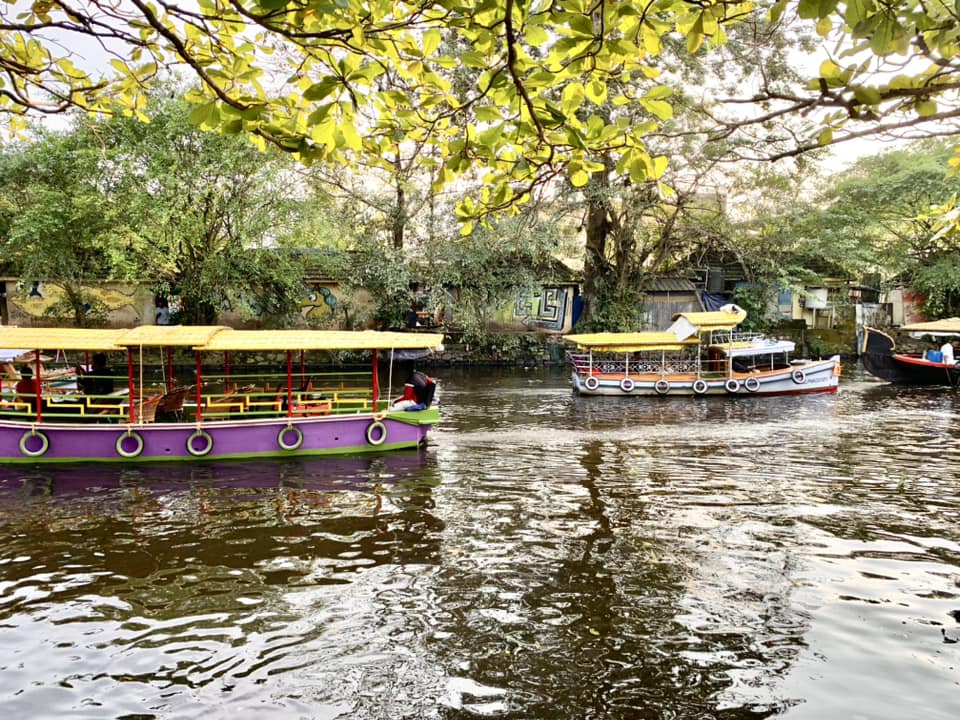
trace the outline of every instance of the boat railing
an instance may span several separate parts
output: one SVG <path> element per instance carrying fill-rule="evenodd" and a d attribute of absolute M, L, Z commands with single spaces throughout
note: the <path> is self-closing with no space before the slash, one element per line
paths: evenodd
<path fill-rule="evenodd" d="M 195 421 L 199 399 L 202 418 L 211 420 L 273 418 L 280 416 L 304 416 L 356 414 L 385 408 L 391 400 L 385 394 L 374 404 L 370 372 L 293 373 L 291 391 L 287 391 L 288 377 L 287 373 L 226 374 L 204 373 L 204 381 L 198 391 L 197 385 L 178 385 L 169 390 L 160 380 L 137 389 L 132 414 L 127 396 L 129 390 L 126 386 L 110 395 L 85 394 L 75 388 L 58 392 L 43 392 L 40 422 L 83 422 L 134 423 Z M 37 419 L 35 398 L 7 391 L 0 397 L 0 418 L 32 422 Z"/>
<path fill-rule="evenodd" d="M 569 352 L 568 356 L 572 364 L 579 374 L 586 374 L 592 372 L 598 374 L 621 374 L 638 375 L 642 374 L 697 373 L 701 365 L 696 358 L 682 356 L 652 357 L 639 357 L 627 358 L 623 356 L 599 355 L 594 354 Z"/>
<path fill-rule="evenodd" d="M 120 421 L 127 419 L 129 414 L 129 407 L 126 401 L 126 389 L 107 395 L 90 395 L 73 391 L 43 394 L 41 400 L 41 420 L 53 422 L 87 422 Z M 34 421 L 37 415 L 36 410 L 37 403 L 35 395 L 28 393 L 20 393 L 15 396 L 11 393 L 4 393 L 3 401 L 0 407 L 0 415 L 7 419 Z M 143 415 L 143 410 L 136 410 L 137 416 Z M 143 398 L 144 402 L 150 398 Z"/>
<path fill-rule="evenodd" d="M 201 398 L 203 418 L 236 418 L 274 417 L 281 415 L 308 416 L 346 414 L 369 411 L 374 407 L 369 373 L 341 373 L 333 374 L 311 373 L 294 373 L 289 392 L 287 374 L 243 374 L 219 375 L 206 373 L 207 387 L 203 389 Z"/>
<path fill-rule="evenodd" d="M 757 332 L 740 332 L 718 331 L 713 331 L 710 335 L 709 344 L 718 345 L 751 342 L 764 339 L 764 334 Z"/>

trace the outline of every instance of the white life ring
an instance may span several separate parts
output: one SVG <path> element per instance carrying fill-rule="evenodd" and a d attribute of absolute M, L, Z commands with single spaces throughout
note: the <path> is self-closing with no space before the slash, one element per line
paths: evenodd
<path fill-rule="evenodd" d="M 129 429 L 128 431 L 118 436 L 115 444 L 115 448 L 118 455 L 127 458 L 134 458 L 139 456 L 142 452 L 144 448 L 144 442 L 142 436 L 138 433 Z M 132 438 L 135 443 L 135 447 L 131 450 L 124 449 L 124 441 L 128 438 Z"/>
<path fill-rule="evenodd" d="M 586 378 L 583 383 L 587 390 L 595 391 L 599 386 L 599 380 L 595 376 L 591 375 Z"/>
<path fill-rule="evenodd" d="M 39 457 L 45 454 L 49 448 L 49 438 L 42 432 L 33 429 L 22 434 L 19 444 L 20 449 L 22 454 L 28 457 Z M 28 450 L 27 445 L 28 439 L 39 436 L 41 445 L 37 450 Z"/>
<path fill-rule="evenodd" d="M 743 384 L 747 391 L 752 393 L 758 391 L 760 387 L 760 381 L 755 377 L 748 377 Z"/>
<path fill-rule="evenodd" d="M 669 392 L 671 387 L 669 382 L 662 378 L 654 383 L 654 391 L 661 395 L 665 395 Z"/>
<path fill-rule="evenodd" d="M 387 430 L 385 425 L 378 420 L 376 420 L 368 425 L 366 432 L 366 439 L 369 444 L 374 446 L 378 446 L 384 443 L 387 437 Z"/>
<path fill-rule="evenodd" d="M 730 393 L 737 393 L 740 388 L 740 381 L 734 378 L 729 378 L 725 383 L 725 389 Z"/>
<path fill-rule="evenodd" d="M 709 388 L 707 382 L 702 379 L 698 379 L 693 382 L 692 387 L 693 392 L 698 395 L 706 394 Z"/>
<path fill-rule="evenodd" d="M 291 425 L 287 425 L 279 431 L 277 438 L 277 443 L 280 448 L 284 450 L 291 451 L 299 449 L 303 443 L 304 438 L 302 432 L 298 427 Z M 293 443 L 288 443 L 284 440 L 286 432 L 293 432 L 295 436 Z"/>
<path fill-rule="evenodd" d="M 799 384 L 804 384 L 806 381 L 806 376 L 804 371 L 800 369 L 795 369 L 791 374 L 792 379 L 794 383 Z"/>
<path fill-rule="evenodd" d="M 623 378 L 618 385 L 623 392 L 627 393 L 631 392 L 635 388 L 635 384 L 633 380 L 629 378 Z"/>
<path fill-rule="evenodd" d="M 188 438 L 186 442 L 186 448 L 189 453 L 196 457 L 202 457 L 210 453 L 214 444 L 212 436 L 204 430 L 197 428 Z M 198 438 L 203 438 L 206 444 L 199 449 L 194 446 L 194 440 Z"/>

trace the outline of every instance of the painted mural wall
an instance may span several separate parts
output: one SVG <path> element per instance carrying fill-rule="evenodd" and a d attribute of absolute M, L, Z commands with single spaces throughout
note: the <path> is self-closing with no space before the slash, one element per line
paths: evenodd
<path fill-rule="evenodd" d="M 556 287 L 545 287 L 538 293 L 520 295 L 491 312 L 490 331 L 569 333 L 574 321 L 576 285 Z M 313 327 L 326 328 L 356 328 L 368 317 L 374 305 L 372 297 L 364 291 L 343 293 L 335 282 L 310 282 L 301 294 L 300 311 L 303 319 Z M 157 299 L 148 287 L 105 282 L 94 283 L 87 287 L 110 327 L 129 327 L 157 322 Z M 57 323 L 52 313 L 57 306 L 63 304 L 65 293 L 60 286 L 48 283 L 25 283 L 7 279 L 6 284 L 4 320 L 6 324 L 25 326 L 49 326 Z M 255 327 L 259 324 L 258 309 L 253 302 L 243 302 L 244 312 L 224 312 L 217 322 L 234 327 Z M 448 326 L 457 326 L 456 290 L 448 290 L 446 302 L 440 308 L 438 320 Z M 179 306 L 179 298 L 169 297 L 169 312 L 175 314 Z"/>
<path fill-rule="evenodd" d="M 574 311 L 575 285 L 556 287 L 545 287 L 536 295 L 518 297 L 514 309 L 514 319 L 523 329 L 543 331 L 554 333 L 569 333 L 572 327 Z"/>
<path fill-rule="evenodd" d="M 55 284 L 32 282 L 25 283 L 14 280 L 5 280 L 2 300 L 4 304 L 3 319 L 6 324 L 26 326 L 55 324 L 54 314 L 59 306 L 63 307 L 65 296 L 63 288 Z M 99 306 L 106 311 L 108 325 L 116 327 L 128 327 L 154 322 L 156 310 L 154 294 L 145 287 L 119 283 L 92 283 L 88 288 Z M 94 308 L 88 307 L 88 312 L 94 312 Z"/>

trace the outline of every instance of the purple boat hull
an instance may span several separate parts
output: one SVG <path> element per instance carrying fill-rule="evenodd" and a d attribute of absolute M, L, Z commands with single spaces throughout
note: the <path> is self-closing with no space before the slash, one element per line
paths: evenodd
<path fill-rule="evenodd" d="M 323 455 L 340 455 L 414 448 L 424 443 L 429 429 L 440 420 L 438 409 L 431 408 L 415 412 L 391 412 L 382 417 L 368 413 L 359 415 L 206 422 L 199 425 L 187 423 L 113 424 L 74 424 L 44 423 L 39 425 L 13 421 L 0 421 L 0 463 L 132 462 L 192 461 Z"/>

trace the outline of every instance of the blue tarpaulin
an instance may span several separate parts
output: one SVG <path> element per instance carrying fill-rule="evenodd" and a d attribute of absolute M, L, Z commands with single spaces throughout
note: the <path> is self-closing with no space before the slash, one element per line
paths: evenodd
<path fill-rule="evenodd" d="M 722 306 L 730 303 L 730 300 L 725 296 L 703 292 L 701 295 L 701 300 L 705 311 L 718 311 Z"/>

